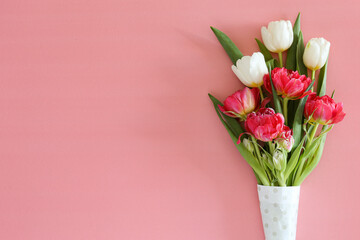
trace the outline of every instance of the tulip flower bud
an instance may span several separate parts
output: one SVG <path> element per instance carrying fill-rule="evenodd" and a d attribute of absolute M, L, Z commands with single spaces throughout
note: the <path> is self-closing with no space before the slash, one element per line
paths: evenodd
<path fill-rule="evenodd" d="M 264 142 L 269 142 L 278 137 L 284 126 L 284 119 L 283 115 L 279 113 L 275 113 L 274 109 L 268 108 L 260 108 L 257 112 L 253 112 L 248 115 L 245 123 L 245 127 L 246 131 L 252 135 L 257 139 Z"/>
<path fill-rule="evenodd" d="M 282 131 L 275 140 L 279 147 L 287 151 L 288 152 L 290 152 L 293 146 L 294 142 L 293 133 L 291 129 L 287 126 L 284 125 L 284 127 Z"/>
<path fill-rule="evenodd" d="M 254 147 L 252 143 L 249 139 L 245 138 L 243 139 L 243 143 L 245 147 L 249 152 L 253 153 L 254 151 Z"/>
<path fill-rule="evenodd" d="M 238 118 L 245 120 L 247 115 L 252 112 L 256 110 L 260 105 L 260 95 L 259 90 L 260 89 L 256 88 L 251 89 L 246 87 L 242 90 L 240 90 L 236 92 L 230 96 L 225 99 L 223 107 L 219 105 L 220 112 L 221 111 L 225 114 L 231 117 Z"/>
<path fill-rule="evenodd" d="M 285 169 L 286 165 L 286 157 L 284 153 L 280 149 L 276 149 L 273 154 L 273 163 L 276 169 L 280 171 L 283 171 Z"/>
<path fill-rule="evenodd" d="M 307 44 L 305 50 L 304 49 L 303 61 L 306 67 L 311 70 L 314 71 L 319 69 L 323 67 L 328 57 L 329 53 L 330 46 L 330 42 L 326 40 L 323 38 L 312 38 Z"/>
<path fill-rule="evenodd" d="M 314 122 L 324 125 L 329 125 L 337 123 L 343 120 L 346 114 L 343 110 L 343 103 L 337 103 L 330 97 L 326 95 L 319 97 L 314 93 L 310 94 L 305 104 L 304 113 L 305 118 L 311 123 Z"/>
<path fill-rule="evenodd" d="M 268 50 L 275 53 L 279 53 L 289 49 L 293 41 L 293 30 L 292 25 L 290 21 L 281 20 L 279 21 L 273 21 L 269 23 L 267 29 L 264 25 L 261 29 L 261 33 L 264 44 Z"/>
<path fill-rule="evenodd" d="M 274 170 L 274 165 L 271 159 L 264 153 L 262 153 L 262 157 L 261 157 L 262 159 L 261 160 L 272 170 Z"/>
<path fill-rule="evenodd" d="M 293 99 L 298 99 L 305 96 L 310 92 L 306 92 L 306 90 L 310 84 L 311 84 L 312 80 L 304 75 L 300 75 L 297 71 L 294 71 L 283 68 L 274 68 L 271 74 L 273 85 L 276 91 L 276 95 L 280 95 L 284 98 Z M 270 80 L 269 73 L 264 76 L 264 86 L 268 92 L 272 94 L 272 88 Z"/>
<path fill-rule="evenodd" d="M 264 57 L 261 52 L 256 52 L 251 56 L 244 56 L 240 59 L 237 60 L 236 65 L 232 65 L 232 70 L 243 84 L 249 87 L 260 87 L 263 83 L 263 79 L 264 75 L 268 73 L 268 70 L 265 61 Z"/>

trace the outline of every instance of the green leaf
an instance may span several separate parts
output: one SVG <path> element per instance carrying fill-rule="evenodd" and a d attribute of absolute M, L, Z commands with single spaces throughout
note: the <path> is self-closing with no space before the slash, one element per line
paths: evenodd
<path fill-rule="evenodd" d="M 273 57 L 270 52 L 261 41 L 255 38 L 256 41 L 262 54 L 263 54 L 266 62 L 273 59 Z"/>
<path fill-rule="evenodd" d="M 289 128 L 293 128 L 293 125 L 295 113 L 297 109 L 298 105 L 300 101 L 301 100 L 290 100 L 288 103 L 288 124 Z"/>
<path fill-rule="evenodd" d="M 302 155 L 302 158 L 306 159 L 310 157 L 315 151 L 318 147 L 321 141 L 321 138 L 317 138 L 311 142 L 310 146 L 307 146 L 305 150 Z"/>
<path fill-rule="evenodd" d="M 276 67 L 279 67 L 279 63 L 274 57 L 273 59 L 266 61 L 266 63 L 267 67 L 269 63 L 271 67 L 271 69 L 273 69 Z"/>
<path fill-rule="evenodd" d="M 264 170 L 260 165 L 257 160 L 253 155 L 252 153 L 247 150 L 243 143 L 237 144 L 238 138 L 238 136 L 234 134 L 228 123 L 224 120 L 225 115 L 221 113 L 221 112 L 218 107 L 218 100 L 210 94 L 209 95 L 209 96 L 213 103 L 216 112 L 220 120 L 228 132 L 230 136 L 236 147 L 243 157 L 252 168 L 254 171 L 256 175 L 261 182 L 259 183 L 266 186 L 270 185 L 269 181 Z"/>
<path fill-rule="evenodd" d="M 319 74 L 317 88 L 317 95 L 320 96 L 324 96 L 326 93 L 326 84 L 327 72 L 328 58 L 325 64 L 321 69 Z"/>
<path fill-rule="evenodd" d="M 298 37 L 300 33 L 301 29 L 300 31 L 300 21 L 301 13 L 299 12 L 293 27 L 293 33 Z"/>
<path fill-rule="evenodd" d="M 303 121 L 303 117 L 304 107 L 307 100 L 308 96 L 303 97 L 305 98 L 300 99 L 298 106 L 296 110 L 293 123 L 293 127 L 294 147 L 296 148 L 300 142 L 301 137 L 302 139 L 303 131 L 302 127 Z M 306 90 L 307 91 L 309 91 L 312 87 L 314 83 L 314 81 L 311 83 Z"/>
<path fill-rule="evenodd" d="M 300 30 L 300 33 L 297 46 L 296 59 L 296 64 L 297 68 L 296 68 L 298 72 L 302 75 L 306 75 L 307 77 L 307 69 L 303 62 L 303 56 L 305 47 L 304 45 L 302 32 Z"/>
<path fill-rule="evenodd" d="M 293 152 L 287 164 L 286 169 L 284 173 L 284 176 L 285 180 L 288 179 L 291 173 L 294 169 L 296 166 L 298 162 L 299 157 L 302 149 L 303 144 L 305 140 L 305 138 L 304 136 L 301 142 Z"/>
<path fill-rule="evenodd" d="M 298 40 L 300 32 L 300 13 L 299 13 L 296 20 L 294 24 L 293 31 L 293 42 L 287 53 L 286 68 L 289 69 L 293 70 L 295 71 L 297 67 L 296 66 L 296 56 Z"/>
<path fill-rule="evenodd" d="M 326 139 L 326 133 L 322 138 L 320 143 L 315 153 L 303 171 L 299 179 L 298 179 L 294 182 L 294 186 L 300 186 L 307 176 L 313 171 L 320 161 L 323 151 Z"/>
<path fill-rule="evenodd" d="M 282 110 L 279 98 L 279 96 L 278 96 L 276 91 L 274 87 L 271 75 L 271 72 L 272 68 L 270 63 L 267 63 L 268 70 L 269 72 L 269 76 L 272 89 L 273 100 L 275 108 L 275 110 L 277 113 L 281 113 L 282 115 Z"/>
<path fill-rule="evenodd" d="M 235 66 L 237 60 L 242 58 L 243 56 L 243 55 L 237 47 L 229 37 L 225 34 L 219 30 L 213 27 L 210 27 L 211 29 L 214 33 L 221 44 L 233 63 Z"/>

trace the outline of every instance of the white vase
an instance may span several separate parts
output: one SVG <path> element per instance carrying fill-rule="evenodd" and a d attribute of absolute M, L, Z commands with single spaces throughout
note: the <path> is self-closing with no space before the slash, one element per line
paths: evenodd
<path fill-rule="evenodd" d="M 296 233 L 298 210 L 299 201 L 300 193 L 300 186 L 283 187 L 267 186 L 258 185 L 258 193 L 262 218 L 263 226 L 266 240 L 296 240 Z"/>

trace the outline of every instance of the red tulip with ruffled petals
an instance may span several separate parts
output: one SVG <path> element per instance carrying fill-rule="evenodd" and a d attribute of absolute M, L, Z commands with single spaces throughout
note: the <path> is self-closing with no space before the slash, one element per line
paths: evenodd
<path fill-rule="evenodd" d="M 226 98 L 224 102 L 224 106 L 219 106 L 220 111 L 221 111 L 225 114 L 231 117 L 237 118 L 246 119 L 246 115 L 256 110 L 259 106 L 260 102 L 260 98 L 259 89 L 257 88 L 252 88 L 252 89 L 245 87 L 245 88 L 236 92 L 230 96 Z"/>
<path fill-rule="evenodd" d="M 297 71 L 294 71 L 283 68 L 274 68 L 271 74 L 274 87 L 278 95 L 282 95 L 283 98 L 294 99 L 298 99 L 310 94 L 311 91 L 305 92 L 309 85 L 311 84 L 312 80 L 304 75 L 300 75 Z M 266 89 L 269 93 L 272 93 L 272 89 L 269 74 L 265 74 L 264 77 L 264 85 Z"/>
<path fill-rule="evenodd" d="M 261 108 L 256 112 L 250 113 L 247 118 L 245 122 L 245 127 L 247 132 L 255 137 L 255 138 L 264 142 L 269 142 L 276 138 L 282 132 L 284 125 L 284 119 L 283 115 L 279 113 L 275 113 L 274 109 L 268 108 Z"/>
<path fill-rule="evenodd" d="M 304 114 L 305 118 L 309 120 L 309 122 L 315 122 L 324 125 L 329 125 L 337 123 L 343 120 L 346 114 L 343 111 L 343 103 L 336 103 L 333 99 L 326 95 L 319 97 L 314 93 L 309 96 L 307 101 L 305 105 Z"/>
<path fill-rule="evenodd" d="M 284 125 L 284 127 L 282 131 L 275 140 L 280 146 L 289 152 L 289 150 L 290 152 L 294 143 L 293 132 L 288 126 Z"/>

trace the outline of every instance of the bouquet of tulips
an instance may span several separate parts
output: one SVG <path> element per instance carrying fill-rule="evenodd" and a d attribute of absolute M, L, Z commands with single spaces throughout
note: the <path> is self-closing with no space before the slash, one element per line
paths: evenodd
<path fill-rule="evenodd" d="M 233 63 L 232 70 L 242 83 L 246 86 L 225 99 L 223 104 L 210 94 L 210 98 L 221 121 L 230 135 L 237 148 L 247 162 L 253 169 L 259 185 L 268 186 L 299 186 L 319 163 L 323 150 L 327 133 L 332 129 L 334 124 L 340 122 L 345 116 L 342 103 L 336 103 L 333 99 L 334 93 L 330 96 L 326 95 L 326 75 L 330 43 L 323 38 L 312 38 L 305 46 L 300 28 L 300 13 L 293 26 L 290 21 L 278 21 L 270 22 L 267 27 L 261 27 L 262 42 L 256 39 L 260 52 L 256 52 L 251 56 L 244 56 L 231 40 L 222 32 L 215 28 L 211 28 Z M 283 53 L 286 53 L 286 61 L 283 60 Z M 315 81 L 317 86 L 315 91 Z"/>
<path fill-rule="evenodd" d="M 230 39 L 222 32 L 215 28 L 211 28 L 233 63 L 232 70 L 242 83 L 246 86 L 225 99 L 223 104 L 213 96 L 209 94 L 218 116 L 230 135 L 237 148 L 247 162 L 252 167 L 258 182 L 258 193 L 265 236 L 267 240 L 295 240 L 300 189 L 300 185 L 309 174 L 314 170 L 321 158 L 327 134 L 332 128 L 334 124 L 342 121 L 345 116 L 342 103 L 337 103 L 333 100 L 334 91 L 331 96 L 326 95 L 326 87 L 327 67 L 330 43 L 323 38 L 313 38 L 305 46 L 300 28 L 300 13 L 293 26 L 290 21 L 278 21 L 270 22 L 267 27 L 261 27 L 262 42 L 256 39 L 260 52 L 256 52 L 251 56 L 244 56 Z M 286 51 L 286 63 L 282 58 Z M 274 57 L 272 53 L 278 53 L 278 58 Z M 315 91 L 314 87 L 315 81 L 317 86 Z M 319 71 L 317 79 L 315 74 Z"/>

